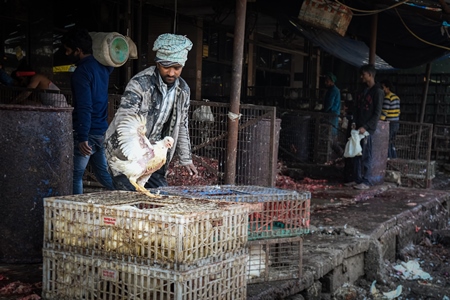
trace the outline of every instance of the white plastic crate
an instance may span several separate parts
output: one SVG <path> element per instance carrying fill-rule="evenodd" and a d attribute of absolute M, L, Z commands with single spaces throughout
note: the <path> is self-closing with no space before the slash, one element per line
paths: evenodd
<path fill-rule="evenodd" d="M 230 253 L 238 253 L 245 247 L 248 240 L 248 215 L 251 205 L 165 196 L 150 198 L 140 193 L 124 191 L 112 191 L 79 195 L 44 198 L 44 246 L 51 249 L 115 259 L 124 259 L 133 262 L 151 265 L 156 264 L 170 269 L 182 270 L 208 263 L 214 260 L 220 260 Z"/>
<path fill-rule="evenodd" d="M 292 190 L 254 186 L 218 185 L 213 186 L 174 186 L 164 187 L 150 190 L 154 193 L 158 193 L 162 195 L 173 195 L 198 199 L 219 200 L 228 202 L 262 204 L 258 211 L 251 211 L 249 215 L 249 240 L 253 240 L 277 237 L 284 237 L 297 236 L 309 233 L 310 219 L 310 201 L 311 195 L 309 191 L 299 192 Z"/>
<path fill-rule="evenodd" d="M 280 238 L 250 241 L 248 244 L 249 257 L 247 269 L 247 283 L 253 283 L 270 281 L 294 279 L 300 279 L 302 275 L 303 245 L 303 241 L 302 237 L 291 237 L 289 238 Z"/>
<path fill-rule="evenodd" d="M 199 300 L 246 299 L 247 284 L 246 279 L 247 254 L 243 254 L 187 271 L 177 271 L 123 261 L 105 259 L 66 252 L 43 249 L 43 278 L 42 295 L 44 299 L 53 300 L 95 299 L 100 300 L 139 300 L 143 299 L 166 300 Z"/>

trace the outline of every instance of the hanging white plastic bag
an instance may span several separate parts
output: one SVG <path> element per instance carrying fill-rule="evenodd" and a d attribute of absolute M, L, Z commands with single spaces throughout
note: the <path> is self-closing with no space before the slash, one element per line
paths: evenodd
<path fill-rule="evenodd" d="M 360 134 L 358 130 L 351 130 L 351 134 L 345 147 L 344 156 L 344 157 L 349 158 L 362 155 L 362 150 L 361 143 L 360 143 L 362 139 L 369 135 L 370 134 L 366 131 L 364 134 Z"/>

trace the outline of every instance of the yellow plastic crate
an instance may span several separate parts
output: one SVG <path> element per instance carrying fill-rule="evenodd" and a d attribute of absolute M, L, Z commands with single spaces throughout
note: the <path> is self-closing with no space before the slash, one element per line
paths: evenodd
<path fill-rule="evenodd" d="M 294 279 L 300 279 L 302 275 L 303 245 L 303 241 L 302 237 L 292 237 L 288 238 L 279 238 L 259 240 L 249 241 L 248 246 L 249 258 L 247 268 L 247 282 L 252 283 L 272 281 Z"/>
<path fill-rule="evenodd" d="M 115 259 L 125 259 L 136 263 L 155 264 L 172 269 L 183 270 L 221 259 L 232 253 L 237 253 L 246 247 L 248 239 L 248 216 L 251 205 L 165 196 L 150 198 L 140 193 L 123 191 L 110 191 L 89 194 L 44 198 L 44 246 L 51 249 Z"/>
<path fill-rule="evenodd" d="M 255 186 L 241 185 L 216 185 L 214 186 L 174 186 L 164 187 L 150 190 L 154 193 L 158 193 L 162 195 L 172 195 L 197 199 L 204 199 L 257 205 L 258 209 L 250 210 L 249 219 L 249 240 L 256 240 L 268 238 L 297 236 L 309 233 L 310 221 L 310 203 L 311 195 L 309 191 L 300 192 L 292 190 Z"/>
<path fill-rule="evenodd" d="M 231 299 L 235 300 L 246 299 L 247 294 L 246 270 L 248 255 L 243 254 L 186 271 L 177 271 L 123 261 L 106 259 L 47 249 L 43 249 L 43 275 L 42 298 L 50 300 L 63 300 L 86 299 L 109 300 L 114 299 L 127 300 L 162 299 L 185 300 L 214 300 Z"/>

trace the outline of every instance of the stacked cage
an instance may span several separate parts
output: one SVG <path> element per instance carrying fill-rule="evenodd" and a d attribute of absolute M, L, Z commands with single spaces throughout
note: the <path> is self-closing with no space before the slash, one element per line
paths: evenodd
<path fill-rule="evenodd" d="M 387 165 L 387 170 L 395 171 L 399 171 L 402 175 L 401 174 L 402 179 L 401 182 L 402 186 L 407 187 L 412 187 L 416 186 L 428 188 L 431 187 L 431 180 L 435 178 L 436 172 L 436 167 L 435 161 L 430 161 L 428 165 L 426 160 L 420 160 L 404 159 L 396 158 L 388 160 Z"/>
<path fill-rule="evenodd" d="M 332 159 L 332 138 L 333 140 L 332 131 L 332 125 L 327 122 L 325 123 L 321 123 L 317 126 L 319 126 L 319 131 L 317 143 L 317 151 L 315 154 L 316 158 L 316 162 L 320 164 L 324 164 L 330 162 Z"/>
<path fill-rule="evenodd" d="M 183 197 L 240 203 L 250 203 L 254 205 L 248 215 L 248 245 L 249 259 L 247 265 L 247 282 L 251 283 L 302 278 L 302 235 L 309 233 L 310 217 L 310 192 L 300 192 L 275 188 L 252 186 L 217 185 L 215 186 L 176 186 L 154 189 L 153 192 L 165 195 L 175 195 Z"/>
<path fill-rule="evenodd" d="M 69 196 L 44 198 L 43 298 L 48 299 L 186 299 L 246 299 L 246 293 L 248 225 L 248 214 L 254 205 L 242 203 L 221 202 L 170 196 L 158 196 L 154 198 L 135 192 L 115 191 Z"/>

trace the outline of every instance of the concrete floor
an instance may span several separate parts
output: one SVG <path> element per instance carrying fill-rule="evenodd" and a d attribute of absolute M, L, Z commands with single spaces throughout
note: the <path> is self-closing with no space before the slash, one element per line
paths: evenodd
<path fill-rule="evenodd" d="M 257 300 L 272 299 L 285 299 L 299 293 L 311 299 L 328 299 L 336 289 L 346 282 L 353 282 L 361 276 L 377 279 L 383 267 L 382 260 L 387 259 L 394 259 L 397 251 L 410 242 L 417 242 L 419 238 L 416 228 L 440 229 L 446 227 L 449 219 L 448 209 L 450 202 L 450 194 L 446 190 L 403 188 L 387 183 L 361 191 L 338 185 L 329 190 L 312 193 L 310 234 L 304 235 L 303 248 L 303 272 L 301 280 L 287 280 L 249 284 L 247 288 L 247 299 Z M 20 265 L 2 264 L 0 268 L 0 274 L 9 279 L 0 281 L 0 288 L 7 283 L 17 281 L 34 284 L 42 281 L 42 264 Z M 8 296 L 0 295 L 0 299 L 18 299 L 18 295 Z M 35 293 L 40 294 L 40 289 L 36 288 Z"/>

